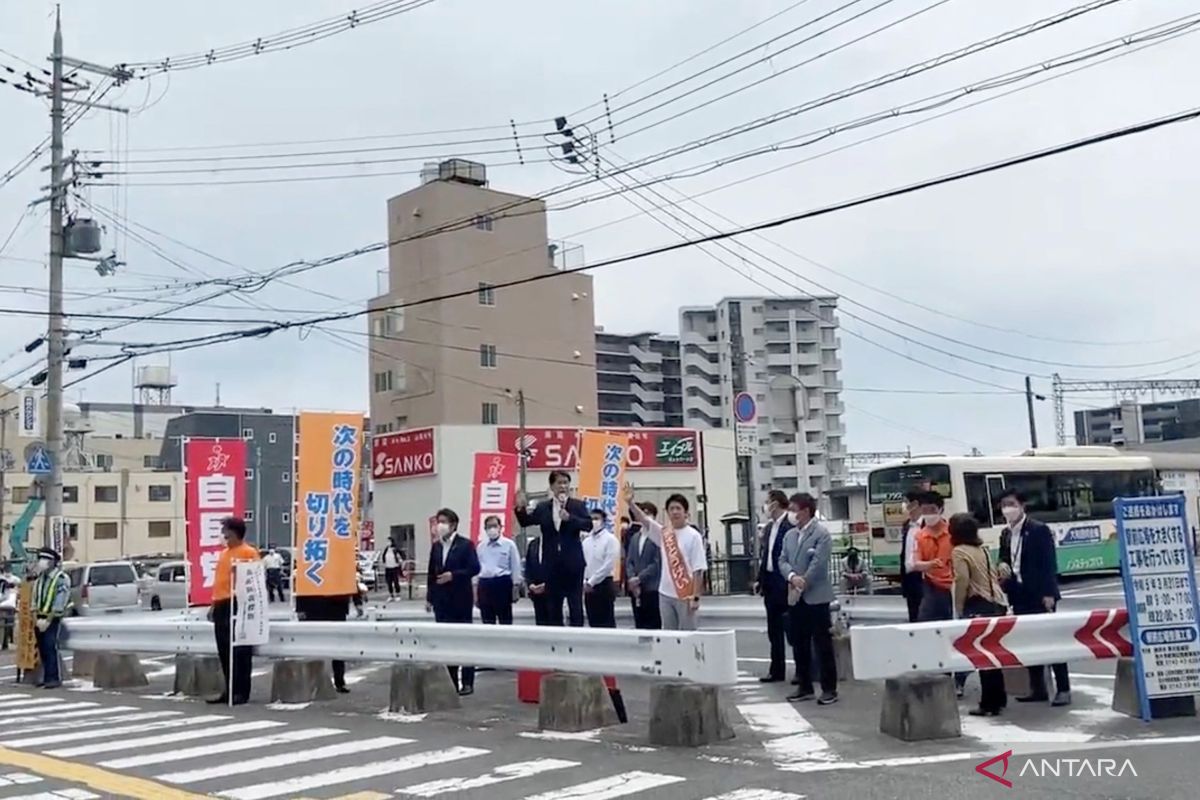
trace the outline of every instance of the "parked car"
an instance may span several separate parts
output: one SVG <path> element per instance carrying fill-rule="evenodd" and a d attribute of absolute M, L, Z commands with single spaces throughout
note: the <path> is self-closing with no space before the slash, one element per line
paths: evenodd
<path fill-rule="evenodd" d="M 71 615 L 76 616 L 98 615 L 142 611 L 137 571 L 131 561 L 107 561 L 73 565 L 66 569 L 71 585 Z"/>
<path fill-rule="evenodd" d="M 155 579 L 149 589 L 149 606 L 152 611 L 159 611 L 165 609 L 183 609 L 187 607 L 187 561 L 172 561 L 160 564 L 157 569 Z"/>

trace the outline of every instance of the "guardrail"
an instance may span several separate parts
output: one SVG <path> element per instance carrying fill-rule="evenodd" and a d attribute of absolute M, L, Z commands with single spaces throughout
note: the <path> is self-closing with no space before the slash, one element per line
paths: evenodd
<path fill-rule="evenodd" d="M 605 675 L 634 676 L 711 685 L 731 685 L 736 682 L 737 668 L 735 631 L 661 632 L 553 627 L 464 625 L 437 623 L 401 623 L 374 621 L 321 622 L 271 621 L 269 643 L 253 648 L 262 657 L 468 664 L 505 669 L 552 670 Z M 62 646 L 73 651 L 214 655 L 216 650 L 212 624 L 189 615 L 132 615 L 123 619 L 70 619 L 65 622 Z"/>
<path fill-rule="evenodd" d="M 916 673 L 939 673 L 1039 665 L 1114 658 L 1133 655 L 1127 628 L 1128 614 L 1124 608 L 1020 616 L 989 617 L 896 625 L 858 626 L 850 629 L 854 676 L 861 680 L 893 678 Z"/>

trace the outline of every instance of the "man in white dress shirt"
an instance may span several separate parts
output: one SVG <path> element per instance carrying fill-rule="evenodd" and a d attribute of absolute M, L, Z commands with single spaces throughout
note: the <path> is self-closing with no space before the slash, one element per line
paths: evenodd
<path fill-rule="evenodd" d="M 596 628 L 616 628 L 614 603 L 616 594 L 614 576 L 620 551 L 620 544 L 608 526 L 606 513 L 599 508 L 591 511 L 592 531 L 587 535 L 582 544 L 585 564 L 583 584 L 584 602 L 589 626 Z"/>

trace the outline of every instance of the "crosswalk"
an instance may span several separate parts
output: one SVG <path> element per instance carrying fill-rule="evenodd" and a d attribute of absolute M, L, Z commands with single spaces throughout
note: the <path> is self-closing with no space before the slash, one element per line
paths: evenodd
<path fill-rule="evenodd" d="M 273 798 L 486 798 L 490 800 L 601 800 L 652 796 L 704 800 L 802 800 L 803 795 L 768 786 L 719 789 L 674 762 L 669 768 L 652 765 L 654 755 L 631 756 L 635 761 L 587 758 L 579 751 L 592 743 L 532 741 L 484 732 L 466 733 L 456 741 L 421 742 L 422 727 L 374 726 L 370 732 L 356 731 L 354 722 L 320 716 L 321 723 L 297 724 L 295 715 L 252 716 L 220 709 L 218 714 L 189 705 L 166 709 L 125 698 L 92 698 L 15 689 L 0 692 L 0 748 L 117 775 L 133 777 L 192 796 L 209 796 L 234 800 L 269 800 Z M 0 800 L 56 799 L 85 800 L 109 795 L 96 793 L 93 786 L 38 789 L 55 776 L 16 771 L 0 775 Z"/>

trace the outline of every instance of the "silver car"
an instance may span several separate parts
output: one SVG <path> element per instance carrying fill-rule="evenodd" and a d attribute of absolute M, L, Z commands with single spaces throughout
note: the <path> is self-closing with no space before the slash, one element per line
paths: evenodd
<path fill-rule="evenodd" d="M 153 574 L 154 578 L 148 587 L 149 603 L 151 611 L 159 611 L 165 609 L 183 609 L 187 607 L 187 561 L 168 561 L 159 565 Z"/>
<path fill-rule="evenodd" d="M 74 565 L 67 569 L 71 584 L 71 614 L 78 616 L 99 615 L 142 611 L 137 572 L 132 563 L 127 561 L 110 561 Z"/>

